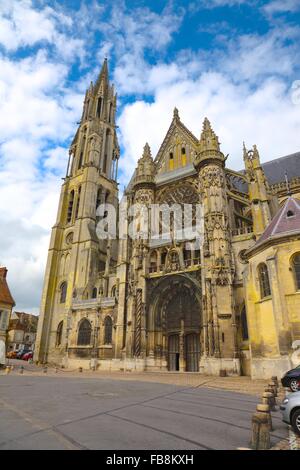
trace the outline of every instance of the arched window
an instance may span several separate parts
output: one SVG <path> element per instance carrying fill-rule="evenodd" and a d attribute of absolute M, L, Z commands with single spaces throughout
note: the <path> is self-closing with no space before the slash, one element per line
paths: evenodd
<path fill-rule="evenodd" d="M 271 295 L 271 292 L 269 278 L 267 266 L 265 263 L 261 263 L 258 267 L 258 272 L 260 287 L 261 294 L 261 298 L 264 298 Z"/>
<path fill-rule="evenodd" d="M 85 319 L 83 320 L 82 320 L 79 326 L 78 333 L 78 337 L 77 344 L 80 345 L 89 345 L 91 341 L 91 330 L 92 330 L 90 322 L 86 319 Z"/>
<path fill-rule="evenodd" d="M 88 98 L 86 105 L 85 119 L 87 119 L 89 114 L 89 111 L 90 101 Z"/>
<path fill-rule="evenodd" d="M 104 344 L 111 344 L 112 342 L 112 320 L 110 316 L 108 316 L 105 318 L 104 325 Z"/>
<path fill-rule="evenodd" d="M 98 288 L 94 287 L 92 293 L 92 297 L 93 299 L 97 298 L 97 289 Z"/>
<path fill-rule="evenodd" d="M 182 165 L 183 166 L 185 166 L 187 162 L 186 155 L 186 149 L 184 147 L 181 149 Z"/>
<path fill-rule="evenodd" d="M 111 130 L 107 129 L 105 143 L 105 148 L 103 160 L 103 164 L 102 169 L 103 173 L 106 173 L 107 169 L 108 156 L 110 144 L 110 131 Z"/>
<path fill-rule="evenodd" d="M 298 290 L 300 290 L 300 253 L 299 253 L 295 255 L 294 256 L 292 261 L 294 273 L 295 278 L 296 288 Z"/>
<path fill-rule="evenodd" d="M 116 285 L 114 285 L 111 290 L 111 297 L 116 297 Z"/>
<path fill-rule="evenodd" d="M 100 187 L 97 192 L 96 205 L 96 211 L 98 207 L 101 203 L 101 200 L 102 188 Z"/>
<path fill-rule="evenodd" d="M 63 324 L 63 321 L 61 321 L 58 325 L 56 333 L 56 345 L 57 347 L 61 345 L 62 341 Z"/>
<path fill-rule="evenodd" d="M 102 99 L 100 96 L 97 101 L 97 103 L 96 116 L 99 117 L 101 116 L 102 100 Z"/>
<path fill-rule="evenodd" d="M 79 187 L 78 192 L 77 202 L 76 205 L 75 218 L 79 217 L 78 216 L 80 203 L 81 190 L 81 187 Z"/>
<path fill-rule="evenodd" d="M 83 163 L 83 159 L 86 143 L 86 136 L 84 135 L 82 140 L 80 156 L 78 165 L 78 169 L 80 169 L 82 167 Z"/>
<path fill-rule="evenodd" d="M 169 157 L 169 169 L 172 170 L 174 169 L 174 156 L 172 152 L 170 152 Z"/>
<path fill-rule="evenodd" d="M 156 251 L 152 251 L 150 255 L 150 273 L 158 271 L 157 270 L 157 253 Z"/>
<path fill-rule="evenodd" d="M 74 200 L 74 190 L 72 190 L 69 197 L 69 201 L 67 215 L 67 223 L 69 223 L 71 221 L 72 217 L 73 206 Z"/>
<path fill-rule="evenodd" d="M 60 287 L 60 303 L 65 303 L 66 299 L 67 291 L 67 282 L 63 282 Z"/>
<path fill-rule="evenodd" d="M 109 113 L 109 123 L 113 122 L 112 121 L 112 104 L 110 104 Z"/>
<path fill-rule="evenodd" d="M 244 306 L 241 313 L 241 326 L 242 336 L 243 340 L 247 340 L 249 339 L 248 328 L 246 312 L 246 310 L 245 306 Z"/>

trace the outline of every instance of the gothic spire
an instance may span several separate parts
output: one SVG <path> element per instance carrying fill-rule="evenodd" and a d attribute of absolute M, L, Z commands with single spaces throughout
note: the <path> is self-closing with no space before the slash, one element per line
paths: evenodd
<path fill-rule="evenodd" d="M 197 168 L 204 164 L 204 162 L 212 161 L 217 162 L 223 166 L 225 165 L 225 161 L 227 157 L 225 158 L 223 153 L 220 150 L 220 144 L 217 136 L 211 126 L 210 122 L 206 116 L 204 120 L 201 136 L 198 147 L 198 151 L 196 157 L 194 161 L 194 166 Z"/>
<path fill-rule="evenodd" d="M 206 116 L 203 123 L 203 127 L 200 139 L 200 151 L 209 150 L 213 150 L 220 151 L 220 147 L 219 143 L 218 138 L 212 128 L 209 120 L 208 120 Z"/>
<path fill-rule="evenodd" d="M 108 63 L 107 58 L 105 58 L 99 75 L 94 88 L 95 92 L 97 92 L 102 82 L 105 85 L 103 86 L 107 86 L 109 82 Z"/>
<path fill-rule="evenodd" d="M 134 184 L 150 183 L 154 183 L 155 168 L 155 164 L 152 157 L 150 147 L 147 142 L 144 147 L 142 157 L 138 161 L 137 167 L 135 173 Z"/>

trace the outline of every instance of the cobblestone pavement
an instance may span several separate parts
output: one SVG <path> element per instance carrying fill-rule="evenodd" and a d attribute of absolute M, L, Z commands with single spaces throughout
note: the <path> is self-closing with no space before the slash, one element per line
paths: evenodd
<path fill-rule="evenodd" d="M 47 366 L 47 373 L 42 366 L 37 366 L 23 361 L 13 360 L 9 361 L 13 368 L 9 375 L 19 375 L 23 367 L 23 376 L 42 376 L 72 378 L 97 379 L 95 378 L 117 381 L 149 382 L 159 384 L 174 385 L 184 387 L 204 387 L 209 389 L 229 391 L 256 396 L 259 399 L 264 391 L 264 387 L 268 384 L 269 380 L 252 380 L 248 377 L 217 377 L 201 375 L 197 373 L 144 372 L 100 371 L 82 370 L 84 371 L 57 368 Z M 300 450 L 300 439 L 289 428 L 289 436 L 276 444 L 271 450 Z M 278 399 L 279 403 L 284 397 L 285 391 L 281 388 Z M 0 375 L 6 375 L 6 371 L 2 369 Z M 256 402 L 259 403 L 260 399 Z"/>
<path fill-rule="evenodd" d="M 24 375 L 34 375 L 39 374 L 44 375 L 55 375 L 69 377 L 102 378 L 108 378 L 112 380 L 126 380 L 168 384 L 191 387 L 204 386 L 210 388 L 227 390 L 259 396 L 263 393 L 264 387 L 268 384 L 268 380 L 252 380 L 248 377 L 220 377 L 208 376 L 197 373 L 145 372 L 99 371 L 93 371 L 84 369 L 82 373 L 77 370 L 73 370 L 57 368 L 48 366 L 46 374 L 43 371 L 43 367 L 33 364 L 29 364 L 25 361 L 13 360 L 8 361 L 13 367 L 12 374 L 19 374 L 22 366 Z M 6 374 L 3 369 L 0 374 Z"/>

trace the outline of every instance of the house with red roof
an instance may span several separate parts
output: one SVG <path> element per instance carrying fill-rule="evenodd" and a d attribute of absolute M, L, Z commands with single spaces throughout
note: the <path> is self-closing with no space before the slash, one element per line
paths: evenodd
<path fill-rule="evenodd" d="M 6 362 L 7 336 L 7 335 L 12 308 L 15 306 L 15 302 L 10 291 L 7 281 L 7 267 L 0 267 L 0 365 L 4 365 Z"/>

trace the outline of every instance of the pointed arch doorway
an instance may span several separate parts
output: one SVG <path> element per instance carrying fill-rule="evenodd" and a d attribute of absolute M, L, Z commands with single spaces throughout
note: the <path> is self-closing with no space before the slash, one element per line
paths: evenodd
<path fill-rule="evenodd" d="M 166 339 L 162 342 L 165 344 L 164 351 L 167 367 L 169 371 L 180 371 L 195 372 L 199 371 L 199 364 L 201 353 L 201 344 L 202 322 L 200 293 L 194 283 L 185 278 L 183 279 L 178 276 L 174 276 L 173 282 L 169 277 L 168 284 L 162 284 L 158 299 L 156 302 L 156 338 L 155 342 L 158 346 L 163 336 Z"/>

